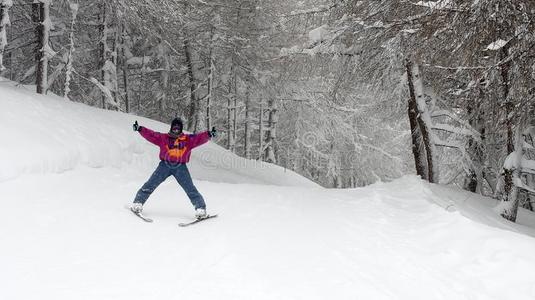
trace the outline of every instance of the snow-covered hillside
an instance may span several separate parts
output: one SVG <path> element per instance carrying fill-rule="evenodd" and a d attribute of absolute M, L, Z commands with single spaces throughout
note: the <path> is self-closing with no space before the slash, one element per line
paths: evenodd
<path fill-rule="evenodd" d="M 3 160 L 0 172 L 0 182 L 30 173 L 59 173 L 82 166 L 97 168 L 111 167 L 131 172 L 153 168 L 158 160 L 158 149 L 144 140 L 136 133 L 132 131 L 132 125 L 136 119 L 141 125 L 166 133 L 169 129 L 169 125 L 132 115 L 103 110 L 68 101 L 56 96 L 36 97 L 33 90 L 13 87 L 13 83 L 4 80 L 1 84 L 0 100 L 3 106 L 0 115 L 0 135 L 4 143 L 0 150 L 0 156 Z M 263 184 L 317 186 L 316 184 L 290 171 L 274 165 L 243 159 L 211 143 L 194 152 L 190 166 L 195 179 L 231 183 L 254 183 Z"/>
<path fill-rule="evenodd" d="M 194 152 L 191 170 L 197 186 L 205 198 L 210 212 L 219 213 L 219 217 L 191 227 L 179 228 L 177 224 L 192 218 L 193 210 L 185 195 L 174 180 L 168 179 L 149 199 L 144 212 L 156 222 L 144 223 L 124 208 L 152 172 L 158 160 L 157 149 L 131 130 L 131 123 L 136 119 L 143 125 L 162 131 L 167 130 L 167 125 L 132 115 L 100 110 L 51 96 L 38 96 L 9 82 L 0 82 L 0 206 L 2 210 L 0 221 L 0 299 L 346 299 L 535 299 L 535 234 L 533 216 L 523 210 L 519 225 L 504 221 L 494 214 L 491 200 L 451 188 L 427 184 L 413 176 L 352 190 L 334 190 L 324 189 L 292 172 L 272 165 L 241 159 L 211 142 Z"/>

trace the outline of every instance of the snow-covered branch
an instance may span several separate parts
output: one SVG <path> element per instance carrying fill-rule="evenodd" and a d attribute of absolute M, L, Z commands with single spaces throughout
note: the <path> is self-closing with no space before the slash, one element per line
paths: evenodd
<path fill-rule="evenodd" d="M 453 142 L 450 142 L 444 141 L 437 137 L 435 137 L 435 145 L 440 147 L 444 147 L 457 149 L 461 151 L 461 152 L 465 152 L 465 146 L 461 144 Z"/>
<path fill-rule="evenodd" d="M 527 185 L 519 178 L 515 177 L 514 179 L 513 177 L 513 182 L 516 187 L 523 189 L 531 193 L 535 194 L 535 189 L 532 188 Z"/>
<path fill-rule="evenodd" d="M 456 115 L 452 112 L 447 110 L 436 110 L 432 112 L 432 118 L 443 117 L 447 117 L 463 126 L 464 128 L 449 126 L 442 124 L 445 126 L 441 126 L 438 123 L 437 126 L 442 128 L 436 128 L 438 129 L 452 132 L 453 133 L 464 134 L 462 135 L 470 136 L 479 141 L 481 140 L 481 134 L 475 129 L 466 121 L 462 119 Z"/>
<path fill-rule="evenodd" d="M 112 92 L 109 87 L 106 86 L 102 84 L 96 79 L 92 77 L 88 80 L 101 90 L 105 97 L 106 103 L 111 105 L 115 107 L 118 107 L 118 103 L 115 100 L 113 96 Z"/>
<path fill-rule="evenodd" d="M 420 1 L 415 3 L 411 3 L 414 5 L 423 7 L 427 7 L 433 10 L 439 10 L 460 11 L 465 11 L 455 5 L 452 0 L 437 0 L 435 1 Z"/>
<path fill-rule="evenodd" d="M 359 146 L 369 148 L 379 153 L 383 156 L 388 158 L 391 160 L 396 161 L 400 163 L 402 162 L 401 158 L 395 156 L 383 149 L 366 143 L 361 143 L 363 144 L 358 144 Z"/>
<path fill-rule="evenodd" d="M 478 141 L 481 141 L 481 135 L 473 130 L 452 126 L 448 124 L 440 124 L 434 123 L 432 129 L 433 129 L 447 132 L 471 137 Z"/>
<path fill-rule="evenodd" d="M 523 157 L 521 161 L 522 172 L 535 175 L 535 160 L 530 160 Z"/>

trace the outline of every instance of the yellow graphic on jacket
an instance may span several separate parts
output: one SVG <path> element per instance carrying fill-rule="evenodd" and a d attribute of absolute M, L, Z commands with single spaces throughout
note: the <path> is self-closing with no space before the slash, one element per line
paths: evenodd
<path fill-rule="evenodd" d="M 174 141 L 170 139 L 167 145 L 166 145 L 168 156 L 169 157 L 173 159 L 177 159 L 182 157 L 183 155 L 187 150 L 186 144 L 188 137 L 185 135 L 183 135 L 174 140 Z"/>

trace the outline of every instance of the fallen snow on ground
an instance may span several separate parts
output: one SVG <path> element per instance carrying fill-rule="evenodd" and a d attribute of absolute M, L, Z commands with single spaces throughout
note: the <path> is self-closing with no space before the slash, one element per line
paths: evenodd
<path fill-rule="evenodd" d="M 130 115 L 103 111 L 51 97 L 40 97 L 4 82 L 0 84 L 0 133 L 3 138 L 1 154 L 0 206 L 4 215 L 0 219 L 0 266 L 0 299 L 351 299 L 535 299 L 535 244 L 532 214 L 521 211 L 522 226 L 498 218 L 491 208 L 495 205 L 491 200 L 451 188 L 427 184 L 413 176 L 407 176 L 390 183 L 379 183 L 363 188 L 347 190 L 324 189 L 293 173 L 277 167 L 239 159 L 213 143 L 198 148 L 191 166 L 195 182 L 207 201 L 209 211 L 221 216 L 191 227 L 179 228 L 177 224 L 192 218 L 192 207 L 174 180 L 167 180 L 149 199 L 144 212 L 156 222 L 144 223 L 124 208 L 157 164 L 157 150 L 130 129 L 134 119 L 157 130 L 167 130 L 167 125 Z"/>

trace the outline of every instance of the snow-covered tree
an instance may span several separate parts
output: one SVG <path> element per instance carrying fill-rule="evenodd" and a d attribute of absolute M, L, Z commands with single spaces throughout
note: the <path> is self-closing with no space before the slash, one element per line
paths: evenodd
<path fill-rule="evenodd" d="M 0 5 L 0 72 L 6 69 L 3 63 L 3 58 L 4 50 L 8 43 L 6 27 L 10 25 L 9 9 L 11 8 L 13 4 L 12 0 L 1 0 Z"/>

